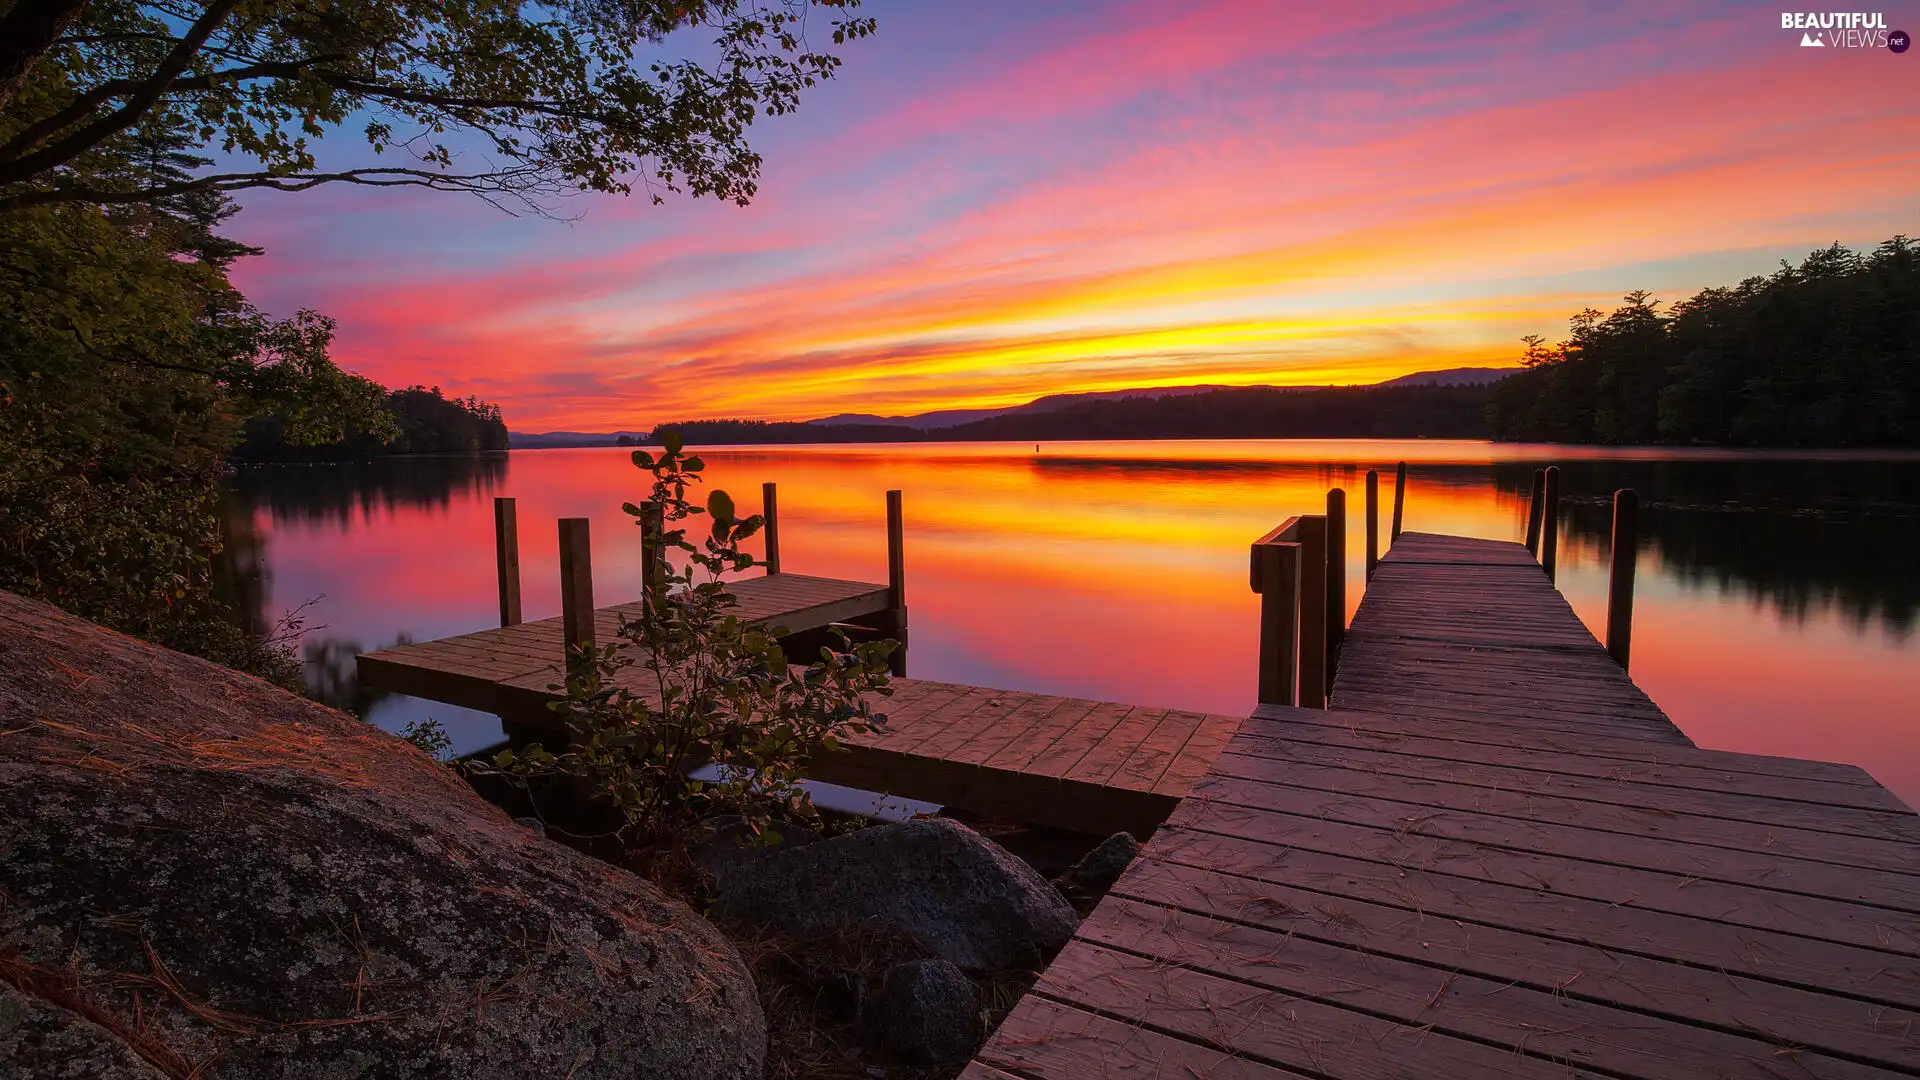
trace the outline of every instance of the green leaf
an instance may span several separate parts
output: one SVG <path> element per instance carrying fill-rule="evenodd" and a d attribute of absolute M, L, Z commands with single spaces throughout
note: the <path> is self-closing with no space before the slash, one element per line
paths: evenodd
<path fill-rule="evenodd" d="M 631 516 L 638 517 L 643 515 L 643 509 L 631 502 L 623 502 L 621 508 L 623 512 Z"/>
<path fill-rule="evenodd" d="M 735 507 L 732 499 L 725 491 L 716 489 L 710 493 L 707 503 L 707 510 L 714 518 L 717 526 L 722 523 L 730 525 L 734 522 Z M 716 528 L 716 536 L 720 535 Z"/>
<path fill-rule="evenodd" d="M 677 429 L 669 428 L 661 437 L 661 443 L 669 453 L 677 455 L 686 445 L 684 435 Z"/>
<path fill-rule="evenodd" d="M 632 462 L 636 467 L 644 469 L 651 469 L 655 463 L 651 454 L 643 450 L 634 450 L 632 454 Z"/>

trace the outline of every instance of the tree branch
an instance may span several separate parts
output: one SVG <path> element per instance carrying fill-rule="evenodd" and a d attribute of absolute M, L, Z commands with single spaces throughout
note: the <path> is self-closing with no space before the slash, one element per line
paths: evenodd
<path fill-rule="evenodd" d="M 30 179 L 68 161 L 112 135 L 138 122 L 160 99 L 192 61 L 193 57 L 231 13 L 240 0 L 212 0 L 208 7 L 151 75 L 134 90 L 120 109 L 97 119 L 51 145 L 0 165 L 0 182 L 18 182 Z M 33 4 L 34 0 L 15 0 L 19 3 Z"/>
<path fill-rule="evenodd" d="M 24 85 L 29 71 L 84 10 L 87 0 L 15 0 L 4 16 L 0 16 L 0 108 L 8 104 Z"/>
<path fill-rule="evenodd" d="M 450 174 L 411 168 L 370 168 L 327 173 L 276 175 L 265 173 L 233 173 L 209 175 L 182 182 L 135 189 L 98 188 L 72 184 L 0 194 L 0 214 L 41 205 L 80 203 L 108 206 L 141 203 L 201 190 L 231 191 L 262 188 L 281 191 L 303 191 L 328 183 L 342 182 L 377 187 L 413 186 L 483 195 L 511 195 L 531 205 L 534 194 L 558 194 L 561 189 L 538 170 L 530 168 L 475 174 Z"/>

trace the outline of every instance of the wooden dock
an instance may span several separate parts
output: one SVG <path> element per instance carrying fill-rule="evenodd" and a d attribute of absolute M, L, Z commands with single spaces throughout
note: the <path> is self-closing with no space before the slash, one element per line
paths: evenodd
<path fill-rule="evenodd" d="M 1154 830 L 1149 845 L 967 1067 L 970 1080 L 1125 1078 L 1252 1080 L 1816 1078 L 1838 1080 L 1920 1075 L 1920 818 L 1858 767 L 1699 749 L 1629 678 L 1634 501 L 1618 501 L 1607 643 L 1595 639 L 1555 589 L 1557 474 L 1536 478 L 1528 545 L 1403 532 L 1404 476 L 1396 485 L 1391 549 L 1378 556 L 1374 477 L 1366 488 L 1367 590 L 1350 627 L 1344 624 L 1344 493 L 1329 493 L 1328 514 L 1296 517 L 1253 544 L 1250 583 L 1261 596 L 1259 703 L 1246 719 L 902 678 L 884 707 L 893 723 L 812 764 L 816 778 L 1085 831 Z M 385 651 L 360 658 L 369 685 L 529 718 L 545 715 L 569 635 L 609 634 L 623 609 L 584 606 L 571 616 Z M 878 615 L 904 625 L 895 498 L 888 587 L 783 574 L 733 584 L 746 615 L 797 630 Z"/>
<path fill-rule="evenodd" d="M 885 729 L 843 739 L 843 752 L 816 755 L 808 768 L 811 778 L 1038 824 L 1099 833 L 1128 830 L 1145 835 L 1167 817 L 1242 722 L 1239 717 L 903 678 L 892 680 L 892 695 L 871 702 L 889 717 Z M 518 729 L 551 728 L 555 686 L 564 682 L 565 618 L 556 616 L 358 656 L 358 674 L 363 685 L 498 714 Z M 835 624 L 894 618 L 898 591 L 889 585 L 781 573 L 730 582 L 741 618 L 799 633 Z M 596 641 L 613 641 L 620 622 L 639 613 L 638 601 L 593 610 L 591 620 Z"/>
<path fill-rule="evenodd" d="M 969 1080 L 1131 1077 L 1353 1080 L 1396 1077 L 1855 1078 L 1920 1075 L 1920 819 L 1858 767 L 1696 749 L 1578 621 L 1523 545 L 1406 533 L 1382 561 L 1340 646 L 1330 709 L 1259 706 L 1149 845 L 977 1056 Z M 1313 670 L 1294 652 L 1302 683 Z"/>
<path fill-rule="evenodd" d="M 363 654 L 357 658 L 357 674 L 363 685 L 498 714 L 514 723 L 538 726 L 550 722 L 547 704 L 556 698 L 550 687 L 564 680 L 565 632 L 563 617 L 554 617 Z M 795 633 L 883 614 L 892 608 L 887 585 L 785 573 L 731 582 L 728 589 L 739 602 L 734 611 L 745 621 L 776 625 Z M 622 618 L 638 618 L 641 605 L 638 600 L 593 610 L 595 640 L 614 641 Z"/>

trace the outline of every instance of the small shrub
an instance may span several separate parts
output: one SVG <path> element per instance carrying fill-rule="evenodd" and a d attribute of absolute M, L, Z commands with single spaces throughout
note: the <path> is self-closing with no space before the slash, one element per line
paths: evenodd
<path fill-rule="evenodd" d="M 685 553 L 683 570 L 659 563 L 647 569 L 642 617 L 623 621 L 616 641 L 569 660 L 564 699 L 553 705 L 570 738 L 557 750 L 536 744 L 498 754 L 493 767 L 522 781 L 557 774 L 599 807 L 617 810 L 623 840 L 631 846 L 656 846 L 685 824 L 711 813 L 738 813 L 757 823 L 776 817 L 809 821 L 818 817 L 798 782 L 810 753 L 837 750 L 839 738 L 884 724 L 864 695 L 887 693 L 886 659 L 898 645 L 890 640 L 826 648 L 796 667 L 779 644 L 779 629 L 749 625 L 738 617 L 723 577 L 757 565 L 739 545 L 763 527 L 761 516 L 738 517 L 730 496 L 714 489 L 702 509 L 689 501 L 688 490 L 701 482 L 704 463 L 671 434 L 658 456 L 636 449 L 632 461 L 652 476 L 648 508 L 628 503 L 623 508 L 644 531 L 647 549 Z M 708 519 L 698 543 L 687 538 L 699 517 Z M 707 780 L 689 775 L 702 765 L 714 767 Z"/>
<path fill-rule="evenodd" d="M 409 721 L 401 732 L 402 737 L 437 761 L 445 762 L 453 757 L 452 739 L 438 720 L 430 717 L 420 721 Z"/>

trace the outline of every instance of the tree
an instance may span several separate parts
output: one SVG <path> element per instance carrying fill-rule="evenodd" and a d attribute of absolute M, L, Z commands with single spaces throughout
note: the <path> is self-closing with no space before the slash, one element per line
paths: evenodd
<path fill-rule="evenodd" d="M 746 202 L 755 192 L 761 161 L 745 139 L 756 116 L 791 112 L 803 90 L 834 74 L 841 58 L 810 41 L 824 35 L 836 47 L 873 32 L 874 20 L 851 16 L 857 0 L 433 0 L 15 0 L 0 18 L 0 211 L 60 203 L 121 204 L 253 188 L 300 190 L 334 182 L 460 190 L 540 208 L 551 197 L 575 191 L 631 193 L 635 177 L 657 203 L 667 191 Z M 140 169 L 140 139 L 153 131 L 190 133 L 195 143 L 218 142 L 233 167 L 188 176 Z M 313 141 L 355 123 L 376 155 L 401 151 L 406 160 L 377 167 L 323 169 Z M 705 29 L 715 36 L 708 60 L 672 59 L 660 45 L 680 29 Z M 814 7 L 836 16 L 809 34 Z"/>
<path fill-rule="evenodd" d="M 1836 244 L 1810 253 L 1801 263 L 1727 287 L 1708 288 L 1660 313 L 1646 292 L 1631 292 L 1610 315 L 1589 309 L 1573 317 L 1569 339 L 1553 347 L 1537 337 L 1525 339 L 1527 369 L 1499 384 L 1487 412 L 1494 438 L 1609 443 L 1673 442 L 1760 445 L 1884 446 L 1920 444 L 1920 331 L 1920 250 L 1905 236 L 1896 236 L 1864 255 Z"/>

